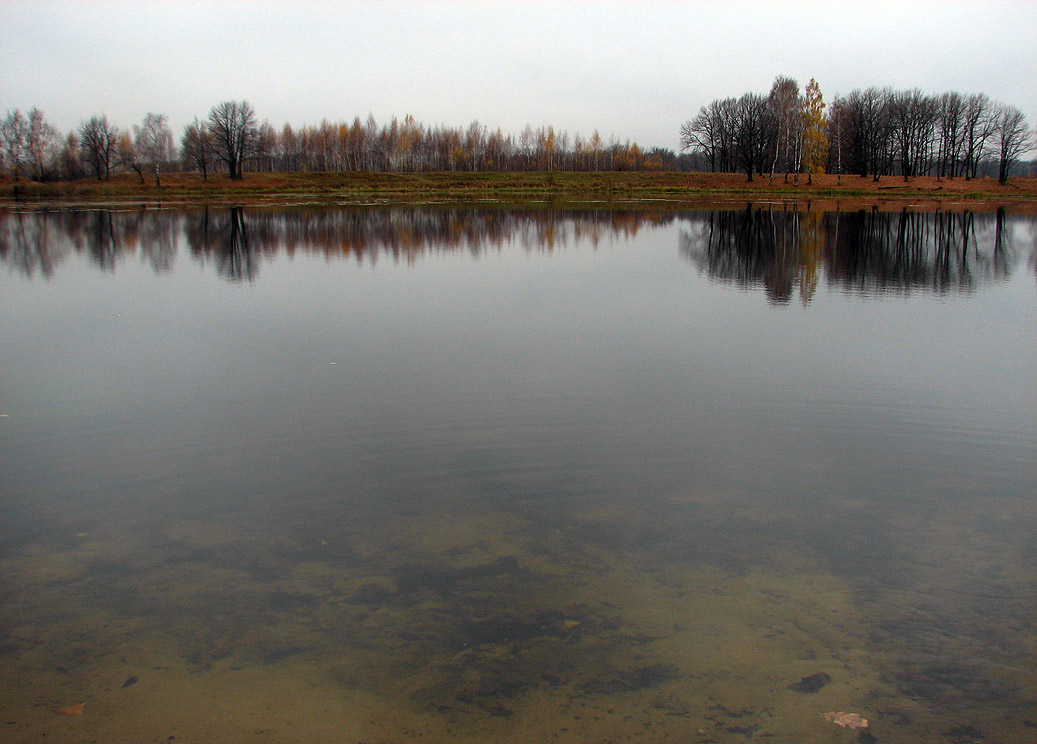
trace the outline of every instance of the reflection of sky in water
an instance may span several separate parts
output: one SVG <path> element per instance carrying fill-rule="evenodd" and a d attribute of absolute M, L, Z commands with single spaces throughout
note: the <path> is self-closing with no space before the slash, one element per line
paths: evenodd
<path fill-rule="evenodd" d="M 250 282 L 229 282 L 192 255 L 186 226 L 198 213 L 163 213 L 174 249 L 158 274 L 137 242 L 122 243 L 111 271 L 99 272 L 89 250 L 73 251 L 74 234 L 31 214 L 21 217 L 52 230 L 58 268 L 46 279 L 10 271 L 3 277 L 0 373 L 4 555 L 16 560 L 35 551 L 67 552 L 75 534 L 104 533 L 109 552 L 130 560 L 73 585 L 84 596 L 109 596 L 134 617 L 143 610 L 177 614 L 186 629 L 208 614 L 223 614 L 224 635 L 270 611 L 319 616 L 344 601 L 384 620 L 357 620 L 366 643 L 411 643 L 406 654 L 461 653 L 458 637 L 517 634 L 530 643 L 531 612 L 559 645 L 582 623 L 581 643 L 602 643 L 624 663 L 609 669 L 579 668 L 559 683 L 610 699 L 643 683 L 658 694 L 676 684 L 672 659 L 633 663 L 604 630 L 620 616 L 646 633 L 663 622 L 670 645 L 680 603 L 698 597 L 695 612 L 709 612 L 697 581 L 731 581 L 754 597 L 754 571 L 845 585 L 863 629 L 855 642 L 883 672 L 872 681 L 942 704 L 944 694 L 972 694 L 968 721 L 994 717 L 990 677 L 960 668 L 987 657 L 1012 680 L 1031 680 L 1018 660 L 1034 637 L 1032 490 L 1037 432 L 1030 372 L 1036 367 L 1034 282 L 1022 259 L 1025 225 L 1011 216 L 1002 228 L 1019 231 L 1005 272 L 958 290 L 846 293 L 822 281 L 807 303 L 776 304 L 761 280 L 718 281 L 687 255 L 697 216 L 608 219 L 587 216 L 477 215 L 474 222 L 495 236 L 492 249 L 447 251 L 437 242 L 480 231 L 426 216 L 376 214 L 371 226 L 342 214 L 322 218 L 348 231 L 279 222 L 274 210 L 252 225 L 243 217 L 257 269 Z M 410 234 L 420 260 L 331 260 L 325 248 L 286 252 L 276 241 L 300 229 L 334 242 L 369 231 L 399 245 L 399 227 L 430 223 L 431 234 Z M 209 581 L 203 569 L 240 570 L 237 610 L 201 591 L 176 610 L 160 568 L 167 561 L 191 581 Z M 484 713 L 517 708 L 507 689 L 443 679 L 423 682 L 418 699 L 439 701 L 453 683 Z M 822 635 L 797 585 L 769 586 L 776 617 L 805 612 L 802 644 Z M 220 640 L 187 653 L 200 668 L 218 663 L 225 648 Z M 539 646 L 511 659 L 529 675 L 551 655 Z M 295 583 L 260 601 L 251 582 L 288 581 Z M 268 640 L 249 648 L 272 661 L 289 652 Z M 315 630 L 307 648 L 329 651 L 337 641 Z M 431 651 L 396 626 L 418 622 Z M 554 251 L 513 235 L 555 235 Z M 978 236 L 989 235 L 994 215 L 976 215 Z M 339 678 L 364 687 L 373 679 L 338 669 Z M 1003 703 L 1016 712 L 1028 703 L 1022 691 Z M 490 622 L 494 583 L 503 618 Z M 158 229 L 134 215 L 136 236 Z M 653 594 L 639 610 L 632 586 Z M 573 620 L 575 597 L 591 610 Z M 481 657 L 475 666 L 491 678 L 493 665 Z"/>

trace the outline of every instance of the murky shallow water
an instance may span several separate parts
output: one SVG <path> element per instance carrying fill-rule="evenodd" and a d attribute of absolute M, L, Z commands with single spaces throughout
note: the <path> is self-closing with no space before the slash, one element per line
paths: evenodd
<path fill-rule="evenodd" d="M 213 742 L 581 741 L 706 742 L 780 741 L 1031 742 L 1037 734 L 1037 558 L 1034 226 L 1027 218 L 992 214 L 821 213 L 772 208 L 686 212 L 459 209 L 282 209 L 0 214 L 0 415 L 0 719 L 4 741 Z M 821 717 L 831 711 L 857 712 L 871 722 L 866 732 L 841 728 Z M 82 702 L 81 717 L 54 712 Z"/>

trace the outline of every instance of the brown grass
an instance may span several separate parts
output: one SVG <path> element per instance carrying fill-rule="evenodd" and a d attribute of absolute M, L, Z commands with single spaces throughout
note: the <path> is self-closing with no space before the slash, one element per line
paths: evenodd
<path fill-rule="evenodd" d="M 786 200 L 822 200 L 854 198 L 893 204 L 914 203 L 937 206 L 950 202 L 989 207 L 1002 204 L 1027 211 L 1037 210 L 1037 177 L 1012 178 L 1005 186 L 992 179 L 955 179 L 884 177 L 875 182 L 871 177 L 818 175 L 809 186 L 805 175 L 785 181 L 784 174 L 758 176 L 750 183 L 743 174 L 614 172 L 582 173 L 452 173 L 410 174 L 366 173 L 330 173 L 246 174 L 242 180 L 232 180 L 223 174 L 210 175 L 208 181 L 193 172 L 163 175 L 161 189 L 150 178 L 142 186 L 135 174 L 117 174 L 108 182 L 89 180 L 56 183 L 14 182 L 8 177 L 0 177 L 0 204 L 13 204 L 17 185 L 19 197 L 27 204 L 216 202 L 259 203 L 306 200 L 336 202 L 403 201 L 491 199 L 504 202 L 551 201 L 572 202 L 605 201 L 668 201 L 677 205 L 729 196 L 743 201 L 774 197 Z"/>

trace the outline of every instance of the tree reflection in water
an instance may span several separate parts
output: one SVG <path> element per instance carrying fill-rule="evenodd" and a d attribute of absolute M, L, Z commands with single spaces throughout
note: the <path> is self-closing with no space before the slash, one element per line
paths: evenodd
<path fill-rule="evenodd" d="M 763 208 L 748 206 L 742 211 L 711 211 L 681 229 L 680 253 L 715 280 L 748 289 L 762 287 L 772 303 L 788 303 L 798 286 L 800 299 L 807 304 L 814 296 L 822 273 L 828 285 L 860 293 L 895 293 L 921 290 L 938 293 L 971 291 L 981 284 L 1005 280 L 1018 262 L 1013 237 L 1014 223 L 1033 218 L 1009 218 L 1002 207 L 992 214 L 967 211 L 953 212 L 880 211 L 872 209 L 849 212 Z"/>
<path fill-rule="evenodd" d="M 186 238 L 192 254 L 202 262 L 213 261 L 220 275 L 233 281 L 254 281 L 258 274 L 258 264 L 255 249 L 250 240 L 250 229 L 245 220 L 243 207 L 214 210 L 207 207 L 194 218 L 188 217 L 185 228 Z"/>
<path fill-rule="evenodd" d="M 795 296 L 809 304 L 821 283 L 847 291 L 866 293 L 968 292 L 985 283 L 1004 280 L 1019 263 L 1016 232 L 1021 229 L 1037 234 L 1033 216 L 1009 216 L 1002 207 L 992 214 L 967 211 L 880 211 L 876 208 L 847 211 L 825 211 L 789 204 L 758 207 L 750 204 L 741 209 L 694 210 L 382 207 L 310 207 L 306 208 L 208 207 L 191 210 L 66 210 L 58 212 L 0 212 L 0 259 L 26 276 L 51 276 L 68 255 L 83 254 L 100 269 L 112 272 L 126 255 L 137 253 L 159 274 L 173 269 L 182 236 L 191 255 L 231 281 L 254 281 L 259 276 L 260 258 L 300 252 L 372 263 L 385 259 L 411 264 L 426 255 L 463 251 L 475 257 L 509 247 L 549 252 L 584 241 L 596 247 L 602 240 L 634 236 L 643 229 L 679 223 L 679 253 L 715 281 L 747 289 L 762 288 L 772 303 L 787 303 Z"/>

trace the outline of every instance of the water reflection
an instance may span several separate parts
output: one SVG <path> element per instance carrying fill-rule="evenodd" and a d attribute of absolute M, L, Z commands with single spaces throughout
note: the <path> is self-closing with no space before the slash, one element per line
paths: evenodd
<path fill-rule="evenodd" d="M 478 256 L 514 244 L 530 250 L 552 251 L 585 240 L 596 246 L 603 240 L 634 235 L 644 226 L 671 223 L 678 217 L 676 212 L 541 209 L 520 211 L 503 209 L 335 208 L 266 209 L 237 207 L 204 209 L 187 211 L 153 210 L 130 211 L 94 210 L 21 213 L 0 212 L 0 258 L 27 275 L 51 276 L 59 264 L 72 253 L 88 254 L 99 269 L 112 270 L 121 257 L 139 250 L 158 272 L 171 268 L 182 233 L 192 256 L 201 262 L 213 264 L 221 276 L 231 280 L 256 280 L 261 257 L 300 251 L 373 263 L 384 257 L 411 264 L 426 253 L 462 251 Z"/>
<path fill-rule="evenodd" d="M 750 206 L 740 209 L 688 211 L 431 208 L 283 208 L 207 207 L 196 210 L 68 210 L 57 212 L 0 212 L 0 259 L 26 276 L 51 276 L 70 254 L 87 255 L 95 267 L 112 272 L 123 257 L 136 253 L 158 273 L 171 271 L 183 239 L 192 257 L 228 280 L 252 282 L 259 276 L 262 257 L 300 252 L 372 263 L 385 259 L 412 264 L 426 254 L 463 251 L 475 257 L 512 245 L 548 253 L 583 240 L 595 246 L 604 241 L 633 236 L 645 228 L 680 223 L 679 253 L 713 280 L 746 289 L 762 288 L 773 303 L 786 303 L 796 296 L 808 304 L 821 284 L 859 293 L 969 292 L 986 283 L 1005 280 L 1024 260 L 1037 272 L 1036 245 L 1025 258 L 1017 247 L 1022 243 L 1017 232 L 1037 234 L 1032 216 L 1008 215 L 1002 207 L 995 212 L 887 212 L 872 208 L 853 211 L 823 211 L 787 205 Z"/>
<path fill-rule="evenodd" d="M 1011 215 L 799 211 L 779 208 L 704 211 L 228 208 L 3 214 L 0 295 L 9 310 L 0 329 L 0 689 L 6 743 L 56 740 L 139 741 L 143 715 L 152 739 L 328 742 L 747 741 L 1031 741 L 1037 617 L 1032 486 L 1037 438 L 1026 386 L 1035 365 L 1031 274 L 994 291 L 932 301 L 1018 272 L 1034 223 Z M 852 710 L 873 722 L 866 734 L 838 730 L 823 713 Z M 777 302 L 816 299 L 809 312 L 771 312 L 762 293 Z M 859 291 L 914 294 L 903 302 L 858 301 Z M 53 710 L 85 701 L 87 713 L 70 722 Z"/>
<path fill-rule="evenodd" d="M 1019 262 L 1014 239 L 1014 224 L 1002 207 L 993 214 L 978 214 L 972 211 L 923 213 L 904 210 L 894 213 L 865 210 L 853 212 L 830 212 L 777 209 L 754 209 L 750 206 L 741 211 L 711 212 L 681 230 L 680 253 L 715 280 L 746 288 L 763 287 L 772 303 L 786 303 L 797 293 L 804 304 L 813 298 L 822 275 L 829 285 L 860 293 L 927 291 L 938 293 L 971 291 L 983 283 L 1005 280 Z"/>
<path fill-rule="evenodd" d="M 257 246 L 250 239 L 250 233 L 255 234 L 257 230 L 249 230 L 242 207 L 232 207 L 229 211 L 205 209 L 198 217 L 187 220 L 185 228 L 186 238 L 192 254 L 201 261 L 212 260 L 219 274 L 232 281 L 245 280 L 253 281 L 258 274 L 257 253 L 262 250 L 262 242 Z"/>

